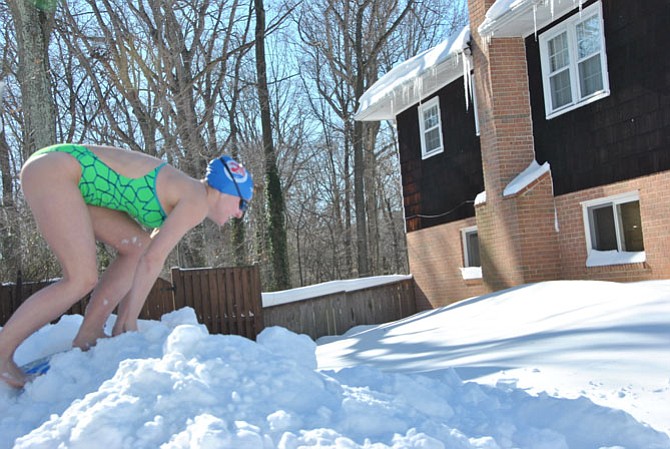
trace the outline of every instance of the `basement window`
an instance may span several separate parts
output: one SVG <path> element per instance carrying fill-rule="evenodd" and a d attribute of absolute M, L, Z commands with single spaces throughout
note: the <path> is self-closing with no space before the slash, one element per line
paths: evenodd
<path fill-rule="evenodd" d="M 646 260 L 640 211 L 639 192 L 635 192 L 594 200 L 582 203 L 588 256 L 587 261 L 587 267 L 633 263 L 640 263 Z"/>
<path fill-rule="evenodd" d="M 463 263 L 462 274 L 464 279 L 481 279 L 482 275 L 479 248 L 478 232 L 476 226 L 461 229 L 462 244 L 463 250 Z"/>
<path fill-rule="evenodd" d="M 418 109 L 421 140 L 422 160 L 443 152 L 442 130 L 439 103 L 439 97 L 435 97 L 430 100 L 420 105 Z"/>
<path fill-rule="evenodd" d="M 601 2 L 598 2 L 588 7 L 539 36 L 546 118 L 549 119 L 610 95 L 609 87 Z"/>

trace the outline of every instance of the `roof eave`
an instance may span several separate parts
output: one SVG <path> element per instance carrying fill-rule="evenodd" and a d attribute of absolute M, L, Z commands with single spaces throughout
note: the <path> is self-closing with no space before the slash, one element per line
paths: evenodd
<path fill-rule="evenodd" d="M 435 80 L 432 85 L 424 80 L 433 72 L 429 71 L 421 74 L 422 81 L 420 85 L 429 87 L 416 93 L 413 88 L 417 84 L 413 81 L 407 81 L 398 86 L 383 97 L 364 109 L 359 108 L 359 111 L 355 113 L 354 119 L 358 121 L 369 121 L 394 120 L 397 115 L 408 109 L 452 82 L 463 76 L 463 71 L 461 58 L 463 57 L 460 52 L 441 62 L 435 69 L 435 78 L 440 77 L 439 81 Z"/>
<path fill-rule="evenodd" d="M 486 20 L 478 27 L 478 32 L 483 38 L 487 39 L 495 37 L 526 37 L 543 28 L 559 18 L 583 4 L 585 0 L 554 0 L 553 9 L 550 3 L 544 0 L 527 0 L 515 8 L 508 10 L 494 20 Z"/>

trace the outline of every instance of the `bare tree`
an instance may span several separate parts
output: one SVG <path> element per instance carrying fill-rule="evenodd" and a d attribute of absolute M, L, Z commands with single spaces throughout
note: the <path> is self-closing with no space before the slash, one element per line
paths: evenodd
<path fill-rule="evenodd" d="M 64 5 L 62 33 L 71 53 L 77 56 L 80 69 L 86 74 L 95 95 L 94 117 L 90 111 L 78 110 L 78 117 L 87 116 L 105 126 L 89 126 L 91 136 L 103 137 L 106 130 L 112 130 L 115 137 L 111 142 L 167 159 L 172 164 L 192 175 L 203 174 L 207 161 L 219 154 L 226 136 L 221 133 L 231 121 L 219 105 L 220 91 L 226 87 L 230 73 L 229 60 L 239 57 L 251 48 L 252 42 L 245 41 L 251 16 L 240 5 L 239 0 L 146 0 L 131 3 L 114 0 L 86 1 Z M 183 266 L 208 266 L 205 244 L 207 234 L 215 235 L 207 222 L 191 231 L 178 245 L 178 262 Z"/>
<path fill-rule="evenodd" d="M 56 1 L 34 2 L 19 0 L 8 0 L 14 27 L 18 50 L 18 80 L 21 87 L 21 93 L 24 128 L 24 145 L 25 154 L 29 154 L 39 148 L 55 143 L 55 109 L 49 74 L 50 69 L 49 64 L 48 49 L 50 37 L 53 30 L 55 7 Z"/>
<path fill-rule="evenodd" d="M 366 190 L 366 152 L 371 150 L 364 144 L 373 145 L 377 126 L 353 121 L 353 115 L 358 107 L 358 99 L 377 77 L 379 70 L 379 56 L 396 30 L 415 8 L 415 0 L 394 1 L 390 0 L 320 0 L 303 8 L 298 21 L 298 26 L 312 73 L 312 80 L 319 93 L 329 104 L 342 122 L 346 153 L 353 153 L 353 185 L 356 222 L 357 259 L 358 275 L 370 275 Z M 370 132 L 365 131 L 371 126 Z"/>
<path fill-rule="evenodd" d="M 201 175 L 208 160 L 224 152 L 237 156 L 256 176 L 257 196 L 268 201 L 254 201 L 245 221 L 223 229 L 207 223 L 185 237 L 169 262 L 185 266 L 260 263 L 266 288 L 287 288 L 293 281 L 301 285 L 338 278 L 399 270 L 404 268 L 401 202 L 392 134 L 386 126 L 355 123 L 352 117 L 358 106 L 357 97 L 394 63 L 411 55 L 420 41 L 429 46 L 444 15 L 442 0 L 317 0 L 313 2 L 282 0 L 269 6 L 267 25 L 261 13 L 253 31 L 250 22 L 266 5 L 260 0 L 143 0 L 135 2 L 81 0 L 60 3 L 55 13 L 50 9 L 32 11 L 49 38 L 40 58 L 32 59 L 47 68 L 44 85 L 53 89 L 40 96 L 55 105 L 50 124 L 51 141 L 80 141 L 115 144 L 158 156 L 190 174 Z M 2 80 L 8 80 L 1 120 L 0 161 L 3 191 L 3 266 L 10 247 L 27 261 L 48 260 L 48 250 L 35 232 L 17 186 L 19 166 L 38 144 L 28 126 L 28 105 L 22 84 L 19 90 L 21 51 L 12 5 L 23 15 L 30 4 L 55 5 L 55 0 L 11 1 L 0 6 L 0 15 L 13 25 L 2 29 Z M 285 18 L 293 6 L 286 2 L 298 3 L 296 28 L 289 28 Z M 18 241 L 10 242 L 5 238 L 23 233 Z M 255 32 L 260 38 L 253 54 Z M 301 45 L 290 45 L 299 34 Z M 106 250 L 101 248 L 100 259 L 103 264 Z"/>
<path fill-rule="evenodd" d="M 270 105 L 270 98 L 267 81 L 267 73 L 265 53 L 265 37 L 266 29 L 265 12 L 263 0 L 254 0 L 254 4 L 256 16 L 255 40 L 257 76 L 257 86 L 261 115 L 262 137 L 265 160 L 266 194 L 267 202 L 269 248 L 273 271 L 271 290 L 285 289 L 290 287 L 290 280 L 288 262 L 287 240 L 284 219 L 284 199 L 277 164 L 273 141 Z"/>

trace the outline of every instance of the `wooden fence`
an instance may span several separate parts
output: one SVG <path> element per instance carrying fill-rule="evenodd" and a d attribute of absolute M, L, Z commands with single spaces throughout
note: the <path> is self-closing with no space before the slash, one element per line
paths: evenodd
<path fill-rule="evenodd" d="M 172 269 L 172 280 L 174 287 L 175 308 L 179 309 L 186 306 L 191 307 L 195 310 L 199 321 L 207 326 L 211 333 L 235 334 L 254 338 L 261 332 L 264 326 L 261 293 L 260 271 L 256 265 L 248 267 L 192 269 L 183 270 L 178 268 Z"/>
<path fill-rule="evenodd" d="M 223 333 L 240 335 L 253 339 L 263 328 L 263 318 L 261 298 L 260 275 L 257 266 L 246 267 L 184 270 L 176 268 L 171 271 L 172 282 L 159 277 L 148 296 L 140 315 L 140 319 L 159 320 L 162 315 L 186 306 L 194 308 L 200 323 L 205 324 L 210 333 Z M 0 285 L 0 326 L 3 326 L 19 305 L 33 293 L 49 285 L 52 281 L 36 282 L 23 282 L 19 274 L 16 283 Z M 65 314 L 84 314 L 89 295 L 73 305 Z"/>
<path fill-rule="evenodd" d="M 397 320 L 416 313 L 416 305 L 413 279 L 406 279 L 397 282 L 353 291 L 344 291 L 320 297 L 267 307 L 264 308 L 264 320 L 266 326 L 282 326 L 294 332 L 307 334 L 313 339 L 329 335 L 341 335 L 356 325 L 379 324 Z"/>
<path fill-rule="evenodd" d="M 377 324 L 398 320 L 416 313 L 414 279 L 406 279 L 393 283 L 352 291 L 336 293 L 316 298 L 262 308 L 260 273 L 257 265 L 249 267 L 192 269 L 174 268 L 171 273 L 172 282 L 159 278 L 151 290 L 140 315 L 140 319 L 159 320 L 163 314 L 188 306 L 194 309 L 199 322 L 206 325 L 210 333 L 234 334 L 255 339 L 265 326 L 282 326 L 294 332 L 307 334 L 314 339 L 328 335 L 341 335 L 356 325 Z M 23 283 L 19 275 L 16 283 L 0 285 L 0 327 L 4 325 L 16 308 L 33 293 L 49 285 L 51 281 Z M 72 306 L 66 313 L 83 315 L 89 298 L 86 297 Z"/>

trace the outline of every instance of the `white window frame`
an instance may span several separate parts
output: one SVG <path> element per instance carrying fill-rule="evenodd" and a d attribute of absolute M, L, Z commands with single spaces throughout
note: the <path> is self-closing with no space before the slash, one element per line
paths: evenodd
<path fill-rule="evenodd" d="M 645 251 L 623 251 L 623 238 L 621 228 L 621 219 L 616 206 L 622 204 L 636 201 L 640 202 L 639 192 L 635 191 L 617 195 L 585 201 L 581 203 L 582 206 L 587 255 L 586 267 L 613 265 L 632 263 L 640 263 L 646 261 L 646 255 Z M 591 216 L 590 210 L 597 206 L 611 205 L 613 209 L 615 230 L 617 241 L 617 251 L 600 251 L 593 248 Z"/>
<path fill-rule="evenodd" d="M 462 242 L 463 256 L 463 268 L 461 268 L 462 277 L 466 280 L 478 279 L 482 279 L 482 271 L 480 265 L 473 265 L 469 259 L 469 254 L 468 235 L 474 232 L 479 232 L 476 225 L 460 229 Z"/>
<path fill-rule="evenodd" d="M 422 159 L 426 159 L 443 152 L 444 151 L 443 132 L 441 118 L 441 113 L 439 103 L 439 96 L 437 96 L 418 106 L 418 112 L 420 129 L 421 147 Z M 439 131 L 439 135 L 440 143 L 439 147 L 428 151 L 426 147 L 425 137 L 426 133 L 437 128 Z M 434 108 L 432 107 L 437 107 L 437 112 L 438 124 L 428 129 L 425 128 L 424 113 L 423 115 L 424 110 Z"/>
<path fill-rule="evenodd" d="M 550 119 L 558 116 L 606 97 L 610 95 L 610 91 L 604 30 L 604 26 L 601 2 L 597 2 L 540 35 L 539 40 L 546 118 Z M 577 59 L 577 26 L 596 15 L 600 23 L 600 66 L 603 85 L 601 90 L 583 96 L 580 92 L 579 63 Z M 568 103 L 556 108 L 552 107 L 552 96 L 550 78 L 550 65 L 548 47 L 548 42 L 563 33 L 567 33 L 567 43 L 569 54 L 569 62 L 568 66 L 572 100 Z M 593 57 L 596 53 L 592 53 L 587 58 Z"/>

